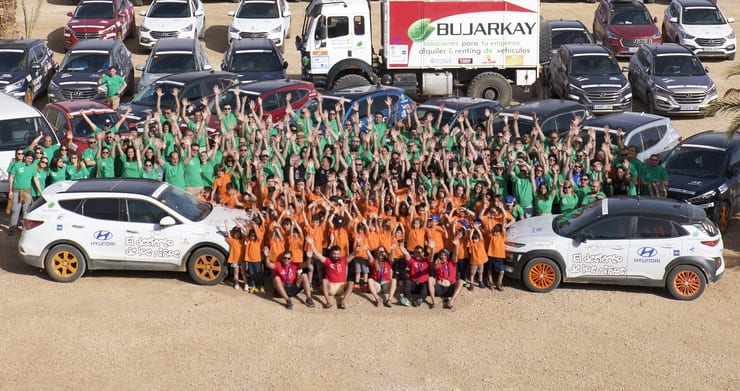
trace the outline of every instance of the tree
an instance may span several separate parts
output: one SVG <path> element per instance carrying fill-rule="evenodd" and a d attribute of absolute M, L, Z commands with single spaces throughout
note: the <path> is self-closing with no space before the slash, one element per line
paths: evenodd
<path fill-rule="evenodd" d="M 729 139 L 733 138 L 734 136 L 740 128 L 740 88 L 730 88 L 721 99 L 718 99 L 709 105 L 706 109 L 704 113 L 709 116 L 712 116 L 718 113 L 736 113 L 735 117 L 730 122 L 727 129 Z M 735 76 L 740 76 L 740 62 L 731 67 L 726 76 L 728 78 Z"/>
<path fill-rule="evenodd" d="M 16 0 L 0 0 L 0 37 L 6 38 L 14 35 L 15 28 L 16 22 L 16 12 L 17 4 Z"/>

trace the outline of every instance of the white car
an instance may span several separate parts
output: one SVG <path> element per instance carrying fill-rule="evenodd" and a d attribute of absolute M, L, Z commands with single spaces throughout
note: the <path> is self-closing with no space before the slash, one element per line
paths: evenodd
<path fill-rule="evenodd" d="M 159 38 L 192 38 L 205 39 L 206 32 L 204 7 L 201 0 L 155 0 L 147 11 L 140 11 L 140 15 L 145 17 L 139 28 L 139 42 L 142 47 L 152 48 Z"/>
<path fill-rule="evenodd" d="M 230 44 L 233 40 L 244 38 L 266 38 L 271 39 L 280 50 L 284 51 L 285 40 L 290 37 L 291 12 L 286 0 L 244 0 L 240 4 L 236 12 L 232 11 L 227 12 L 229 16 L 233 16 L 233 19 L 228 29 L 228 39 Z"/>
<path fill-rule="evenodd" d="M 184 191 L 163 182 L 140 179 L 88 179 L 79 181 L 62 181 L 47 187 L 40 198 L 36 200 L 23 220 L 23 231 L 19 244 L 20 257 L 28 264 L 45 270 L 54 281 L 71 282 L 82 276 L 86 270 L 131 270 L 188 271 L 194 282 L 205 285 L 214 285 L 222 282 L 228 273 L 227 259 L 229 247 L 226 241 L 225 220 L 235 225 L 235 219 L 246 216 L 244 211 L 215 206 L 194 197 Z"/>
<path fill-rule="evenodd" d="M 729 24 L 734 22 L 734 18 L 726 18 L 716 4 L 716 0 L 672 0 L 665 11 L 662 28 L 663 43 L 672 42 L 677 43 L 688 48 L 697 55 L 704 57 L 723 57 L 731 60 L 735 58 L 736 48 L 736 36 Z"/>
<path fill-rule="evenodd" d="M 719 230 L 700 207 L 672 200 L 654 198 L 616 197 L 593 203 L 565 215 L 532 217 L 515 223 L 507 230 L 505 270 L 511 278 L 520 278 L 528 289 L 535 292 L 550 292 L 562 282 L 574 282 L 665 287 L 674 298 L 681 300 L 694 300 L 702 294 L 708 281 L 715 282 L 722 278 L 725 267 L 722 253 L 723 245 Z"/>

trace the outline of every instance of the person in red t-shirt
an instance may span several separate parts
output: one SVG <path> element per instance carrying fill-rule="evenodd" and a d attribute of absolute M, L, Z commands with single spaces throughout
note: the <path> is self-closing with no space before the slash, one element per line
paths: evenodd
<path fill-rule="evenodd" d="M 391 297 L 389 293 L 394 292 L 396 288 L 397 280 L 392 277 L 392 261 L 384 246 L 379 246 L 373 256 L 372 252 L 367 251 L 369 257 L 370 277 L 368 284 L 369 291 L 375 300 L 374 305 L 378 308 L 380 301 L 379 293 L 384 293 L 388 294 L 387 298 L 383 300 L 383 305 L 387 307 L 391 307 L 390 301 Z M 396 243 L 391 245 L 391 253 L 396 245 Z"/>
<path fill-rule="evenodd" d="M 347 279 L 348 264 L 354 259 L 362 243 L 358 240 L 357 246 L 348 257 L 341 257 L 341 248 L 337 245 L 332 246 L 329 250 L 329 257 L 323 260 L 324 272 L 324 277 L 322 281 L 322 286 L 325 300 L 324 308 L 330 308 L 329 296 L 342 296 L 337 305 L 338 309 L 346 309 L 346 301 L 352 293 L 354 282 Z M 308 242 L 310 247 L 310 251 L 307 255 L 307 258 L 313 258 L 316 254 L 320 254 L 315 247 L 311 238 L 306 238 L 306 242 Z"/>
<path fill-rule="evenodd" d="M 419 296 L 413 303 L 414 306 L 421 306 L 427 295 L 429 286 L 429 276 L 431 265 L 429 259 L 434 257 L 435 242 L 431 240 L 428 245 L 431 250 L 428 258 L 424 256 L 424 248 L 421 246 L 415 246 L 413 256 L 402 246 L 400 247 L 406 261 L 406 265 L 408 272 L 407 278 L 404 284 L 404 293 L 399 302 L 407 307 L 412 305 L 410 300 L 412 292 L 418 292 Z"/>
<path fill-rule="evenodd" d="M 263 252 L 265 259 L 265 266 L 274 272 L 273 283 L 276 293 L 286 300 L 286 308 L 291 309 L 294 307 L 290 297 L 296 297 L 301 290 L 305 291 L 306 295 L 306 305 L 310 308 L 316 307 L 311 295 L 311 291 L 308 279 L 306 274 L 298 272 L 303 268 L 307 267 L 310 260 L 306 260 L 302 264 L 292 263 L 292 254 L 288 249 L 283 253 L 280 262 L 273 263 L 269 258 L 270 252 L 269 248 L 265 245 Z"/>
<path fill-rule="evenodd" d="M 443 308 L 453 309 L 454 302 L 464 286 L 463 280 L 456 278 L 458 254 L 458 249 L 460 245 L 459 238 L 456 238 L 453 243 L 455 247 L 454 252 L 450 260 L 450 253 L 447 249 L 442 249 L 435 260 L 433 266 L 434 277 L 429 279 L 433 281 L 430 285 L 430 297 L 432 301 L 432 309 L 435 305 L 435 296 L 443 298 Z"/>

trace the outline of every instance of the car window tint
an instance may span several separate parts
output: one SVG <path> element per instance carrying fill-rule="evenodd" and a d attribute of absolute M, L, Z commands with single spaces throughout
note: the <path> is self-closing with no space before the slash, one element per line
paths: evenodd
<path fill-rule="evenodd" d="M 556 131 L 557 131 L 557 127 L 555 119 L 551 118 L 550 118 L 541 123 L 541 129 L 545 134 L 549 134 L 549 132 Z M 520 134 L 526 133 L 530 133 L 531 131 L 531 127 L 529 132 L 524 132 L 522 131 L 522 127 L 520 125 Z"/>
<path fill-rule="evenodd" d="M 669 238 L 678 237 L 679 233 L 675 225 L 672 221 L 651 217 L 642 216 L 638 218 L 637 231 L 637 237 L 641 239 L 650 238 Z"/>
<path fill-rule="evenodd" d="M 570 125 L 571 123 L 575 118 L 575 114 L 573 113 L 568 113 L 557 116 L 555 120 L 556 122 L 557 130 L 560 132 L 566 131 L 570 129 Z"/>
<path fill-rule="evenodd" d="M 349 34 L 348 17 L 343 16 L 341 17 L 328 17 L 328 25 L 327 32 L 328 38 L 331 38 L 345 36 Z"/>
<path fill-rule="evenodd" d="M 641 150 L 643 150 L 642 140 L 640 136 L 636 134 L 629 138 L 628 142 L 627 140 L 627 145 L 628 147 L 633 146 L 635 147 L 638 153 L 643 151 Z"/>
<path fill-rule="evenodd" d="M 586 239 L 624 239 L 631 236 L 630 224 L 631 224 L 632 217 L 628 216 L 613 216 L 611 217 L 601 218 L 587 226 L 582 231 L 582 233 Z"/>
<path fill-rule="evenodd" d="M 359 36 L 364 35 L 365 33 L 365 28 L 364 17 L 362 16 L 356 16 L 353 18 L 354 24 L 354 35 Z"/>
<path fill-rule="evenodd" d="M 300 101 L 301 100 L 307 95 L 309 91 L 306 89 L 300 88 L 302 89 L 298 89 L 290 91 L 291 93 L 291 101 L 296 102 Z"/>
<path fill-rule="evenodd" d="M 168 216 L 168 214 L 158 206 L 144 200 L 128 199 L 126 202 L 126 209 L 128 221 L 138 223 L 157 223 L 164 217 Z"/>
<path fill-rule="evenodd" d="M 640 134 L 642 139 L 643 147 L 644 149 L 648 149 L 657 144 L 660 140 L 660 133 L 657 127 L 654 127 L 643 130 Z"/>
<path fill-rule="evenodd" d="M 61 207 L 66 210 L 68 210 L 72 212 L 78 213 L 82 212 L 78 209 L 82 206 L 81 205 L 82 200 L 78 199 L 72 199 L 68 200 L 62 200 L 58 202 Z"/>
<path fill-rule="evenodd" d="M 280 102 L 280 93 L 274 93 L 264 97 L 262 103 L 262 107 L 264 111 L 269 112 L 276 110 L 282 106 Z"/>
<path fill-rule="evenodd" d="M 92 218 L 104 220 L 110 220 L 119 221 L 119 204 L 117 198 L 92 198 L 84 201 L 82 205 L 82 215 Z"/>
<path fill-rule="evenodd" d="M 203 97 L 203 88 L 201 84 L 202 83 L 195 83 L 189 88 L 188 88 L 184 91 L 184 95 L 180 95 L 187 98 L 192 102 L 198 100 Z"/>

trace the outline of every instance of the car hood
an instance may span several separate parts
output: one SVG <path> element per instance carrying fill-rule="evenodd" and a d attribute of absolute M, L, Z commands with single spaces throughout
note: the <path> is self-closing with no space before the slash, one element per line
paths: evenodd
<path fill-rule="evenodd" d="M 97 85 L 100 78 L 103 73 L 101 72 L 65 72 L 59 72 L 55 74 L 52 80 L 55 84 L 59 85 L 76 84 L 82 84 L 86 85 L 91 84 Z"/>
<path fill-rule="evenodd" d="M 214 205 L 213 209 L 203 222 L 219 229 L 224 226 L 224 221 L 228 221 L 229 228 L 233 227 L 236 223 L 234 219 L 238 218 L 243 219 L 245 218 L 245 214 L 243 210 L 236 209 L 232 208 L 228 208 L 221 205 Z"/>
<path fill-rule="evenodd" d="M 268 32 L 271 30 L 276 28 L 282 24 L 281 19 L 260 19 L 238 18 L 235 17 L 232 21 L 231 26 L 236 29 L 242 32 Z"/>
<path fill-rule="evenodd" d="M 673 199 L 685 200 L 718 188 L 724 182 L 722 177 L 700 177 L 681 174 L 669 174 L 669 185 L 667 189 Z"/>
<path fill-rule="evenodd" d="M 130 107 L 131 111 L 127 117 L 130 122 L 138 123 L 145 120 L 148 114 L 156 112 L 156 108 L 153 106 L 142 105 L 133 103 L 126 103 L 119 106 L 118 110 L 121 115 L 124 115 L 127 109 Z"/>
<path fill-rule="evenodd" d="M 150 85 L 155 81 L 163 77 L 170 75 L 170 73 L 150 73 L 146 72 L 142 74 L 139 82 L 138 89 L 140 91 L 146 87 Z"/>
<path fill-rule="evenodd" d="M 14 83 L 24 78 L 30 81 L 31 78 L 28 72 L 22 71 L 20 72 L 0 72 L 0 87 L 9 84 Z"/>
<path fill-rule="evenodd" d="M 701 38 L 724 38 L 728 35 L 733 31 L 731 27 L 727 24 L 721 25 L 682 25 L 682 29 L 687 33 L 694 36 Z"/>
<path fill-rule="evenodd" d="M 109 27 L 117 22 L 115 19 L 104 19 L 93 18 L 89 19 L 72 19 L 67 22 L 67 27 L 75 31 L 99 31 Z"/>
<path fill-rule="evenodd" d="M 517 242 L 530 244 L 539 243 L 551 243 L 555 238 L 555 234 L 552 227 L 553 216 L 537 216 L 534 217 L 515 222 L 507 231 L 506 240 L 510 242 Z"/>
<path fill-rule="evenodd" d="M 620 88 L 627 84 L 627 80 L 622 73 L 619 74 L 609 75 L 569 76 L 568 78 L 570 83 L 576 86 L 583 88 L 611 87 L 619 89 Z"/>
<path fill-rule="evenodd" d="M 655 83 L 660 86 L 672 90 L 679 91 L 683 90 L 690 91 L 699 91 L 703 92 L 710 88 L 714 84 L 710 77 L 706 75 L 702 75 L 700 76 L 655 76 L 652 78 Z"/>
<path fill-rule="evenodd" d="M 609 30 L 622 38 L 647 38 L 651 37 L 659 32 L 658 28 L 653 24 L 646 25 L 608 25 Z"/>
<path fill-rule="evenodd" d="M 178 31 L 184 28 L 189 25 L 196 23 L 196 18 L 154 18 L 146 17 L 142 23 L 141 27 L 149 28 L 150 30 L 157 31 Z"/>

